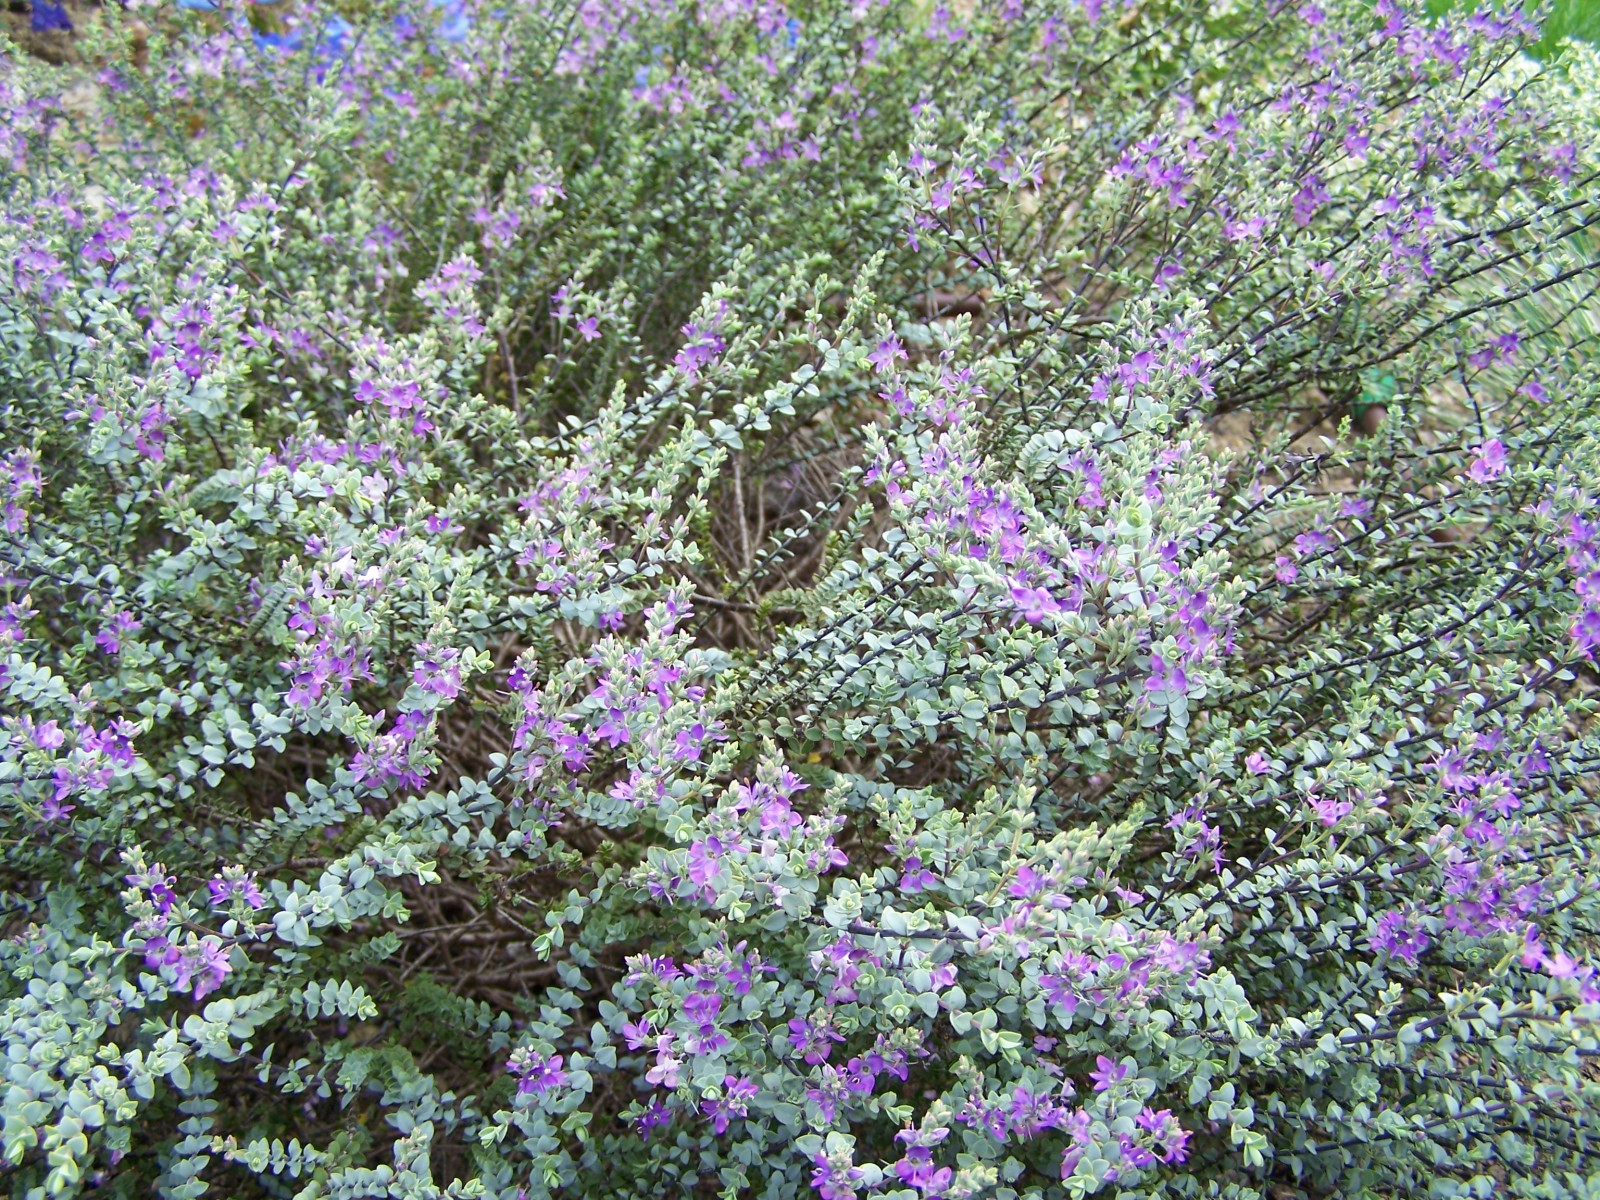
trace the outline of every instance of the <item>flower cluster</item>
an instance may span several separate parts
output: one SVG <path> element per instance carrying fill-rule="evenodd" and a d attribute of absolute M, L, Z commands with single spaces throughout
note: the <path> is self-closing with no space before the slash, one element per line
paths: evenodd
<path fill-rule="evenodd" d="M 176 877 L 167 874 L 161 862 L 147 866 L 136 855 L 129 860 L 135 869 L 124 878 L 129 886 L 122 898 L 134 921 L 127 933 L 127 944 L 139 948 L 146 966 L 161 972 L 178 991 L 191 991 L 195 1001 L 220 988 L 233 969 L 228 948 L 214 935 L 199 936 L 182 928 L 186 905 L 177 908 Z M 241 880 L 255 896 L 251 907 L 259 907 L 262 899 L 252 882 Z M 219 881 L 212 881 L 211 889 L 215 901 Z"/>

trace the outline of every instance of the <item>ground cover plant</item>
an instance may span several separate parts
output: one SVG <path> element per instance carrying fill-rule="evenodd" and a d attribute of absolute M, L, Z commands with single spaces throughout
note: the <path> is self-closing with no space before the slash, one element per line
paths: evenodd
<path fill-rule="evenodd" d="M 1600 641 L 1595 52 L 1534 60 L 1537 25 L 1510 8 L 1442 16 L 1393 0 L 1267 4 L 671 0 L 246 7 L 76 11 L 76 74 L 0 50 L 0 1002 L 0 1171 L 16 1197 L 1190 1197 L 1598 1195 L 1594 656 Z"/>
<path fill-rule="evenodd" d="M 1560 0 L 1541 9 L 1541 38 L 1529 51 L 1537 57 L 1561 53 L 1565 39 L 1581 39 L 1592 43 L 1600 40 L 1600 4 L 1593 0 Z M 1428 11 L 1436 15 L 1450 11 L 1472 8 L 1458 0 L 1429 0 Z"/>

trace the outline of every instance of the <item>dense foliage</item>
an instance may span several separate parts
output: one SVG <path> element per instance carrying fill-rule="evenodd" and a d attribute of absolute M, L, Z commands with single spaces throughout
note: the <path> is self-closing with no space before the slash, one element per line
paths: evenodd
<path fill-rule="evenodd" d="M 1600 644 L 1600 236 L 1594 51 L 1539 64 L 1522 53 L 1539 31 L 1513 11 L 1439 18 L 1395 0 L 904 3 L 900 0 L 535 0 L 503 6 L 380 0 L 360 7 L 108 12 L 76 30 L 93 79 L 0 54 L 0 873 L 4 1176 L 16 1197 L 849 1196 L 1600 1196 L 1594 655 Z"/>

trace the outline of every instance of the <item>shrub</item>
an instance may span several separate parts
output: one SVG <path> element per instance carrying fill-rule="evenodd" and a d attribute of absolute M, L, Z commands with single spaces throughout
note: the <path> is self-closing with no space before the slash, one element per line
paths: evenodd
<path fill-rule="evenodd" d="M 5 1163 L 17 1197 L 732 1195 L 736 1197 L 1595 1195 L 1595 674 L 1600 612 L 1595 52 L 1576 48 L 1542 68 L 1521 53 L 1538 31 L 1512 11 L 1436 20 L 1402 3 L 841 3 L 553 1 L 497 8 L 381 1 L 353 9 L 238 9 L 78 21 L 95 81 L 0 57 L 0 489 Z"/>

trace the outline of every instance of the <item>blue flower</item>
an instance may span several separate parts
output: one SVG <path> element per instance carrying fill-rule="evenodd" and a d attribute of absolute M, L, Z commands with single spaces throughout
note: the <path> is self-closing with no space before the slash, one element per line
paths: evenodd
<path fill-rule="evenodd" d="M 31 12 L 30 27 L 33 32 L 71 31 L 72 27 L 64 6 L 47 0 L 34 0 Z"/>
<path fill-rule="evenodd" d="M 315 73 L 319 83 L 323 77 L 323 67 L 348 53 L 355 29 L 348 21 L 336 15 L 324 22 L 315 46 L 315 57 L 319 66 Z M 262 50 L 271 50 L 286 55 L 297 53 L 305 46 L 304 30 L 295 29 L 287 33 L 253 32 L 254 43 Z"/>
<path fill-rule="evenodd" d="M 285 54 L 289 54 L 298 50 L 302 44 L 301 34 L 297 31 L 291 34 L 269 33 L 256 32 L 253 36 L 256 45 L 264 50 L 270 49 Z"/>
<path fill-rule="evenodd" d="M 467 15 L 464 0 L 429 0 L 429 7 L 443 10 L 443 17 L 438 28 L 438 36 L 446 42 L 457 43 L 465 40 L 471 28 L 471 20 Z"/>
<path fill-rule="evenodd" d="M 321 40 L 318 45 L 318 57 L 337 58 L 346 53 L 349 47 L 348 43 L 356 31 L 344 18 L 334 15 L 328 20 L 323 27 Z"/>
<path fill-rule="evenodd" d="M 177 0 L 178 6 L 183 9 L 201 11 L 216 11 L 218 6 L 215 0 Z M 253 4 L 276 4 L 281 0 L 247 0 Z"/>

